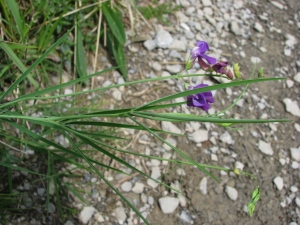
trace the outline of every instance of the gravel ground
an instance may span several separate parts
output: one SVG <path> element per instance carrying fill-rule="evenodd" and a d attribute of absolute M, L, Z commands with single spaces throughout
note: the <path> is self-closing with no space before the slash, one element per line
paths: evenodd
<path fill-rule="evenodd" d="M 210 170 L 221 181 L 218 183 L 197 168 L 130 156 L 125 157 L 130 164 L 173 187 L 180 190 L 182 194 L 177 193 L 134 173 L 130 177 L 106 172 L 106 176 L 142 213 L 151 224 L 273 224 L 300 225 L 300 195 L 299 191 L 300 143 L 300 111 L 299 107 L 300 67 L 299 55 L 300 7 L 298 0 L 279 0 L 273 1 L 257 0 L 175 0 L 176 4 L 180 4 L 184 7 L 169 16 L 174 25 L 170 27 L 163 26 L 155 19 L 150 20 L 151 28 L 141 22 L 137 28 L 139 41 L 128 41 L 126 48 L 129 76 L 129 80 L 172 75 L 182 71 L 187 57 L 197 40 L 204 40 L 209 42 L 211 55 L 220 59 L 227 59 L 231 65 L 238 62 L 246 79 L 250 77 L 256 63 L 258 68 L 263 65 L 266 77 L 285 77 L 286 81 L 262 83 L 250 86 L 246 94 L 227 115 L 236 118 L 288 118 L 294 122 L 243 126 L 237 130 L 232 130 L 206 123 L 148 123 L 153 127 L 158 127 L 188 135 L 183 137 L 165 136 L 167 140 L 198 162 L 231 168 L 238 167 L 256 176 L 261 183 L 261 198 L 252 217 L 248 216 L 246 207 L 256 186 L 254 181 L 247 177 Z M 58 214 L 54 200 L 48 210 L 49 216 L 38 217 L 34 212 L 15 218 L 13 224 L 108 224 L 141 224 L 140 220 L 126 204 L 116 195 L 97 177 L 82 171 L 82 178 L 77 180 L 75 187 L 85 190 L 84 198 L 89 204 L 85 205 L 75 198 L 70 206 L 77 209 L 79 213 L 69 217 L 64 221 L 58 220 Z M 109 108 L 135 106 L 162 96 L 184 90 L 180 82 L 173 80 L 110 90 L 107 95 L 113 97 Z M 181 158 L 171 150 L 145 132 L 124 132 L 128 137 L 132 137 L 133 141 L 128 149 L 165 158 Z M 238 97 L 243 88 L 238 87 L 214 92 L 215 102 L 209 112 L 210 114 L 225 109 Z M 28 201 L 36 206 L 45 201 L 45 189 L 29 183 L 21 183 L 18 189 L 28 194 Z M 203 82 L 207 84 L 215 84 L 223 81 L 200 77 L 185 80 L 193 84 Z M 183 106 L 171 108 L 169 111 L 201 114 L 200 110 Z M 101 86 L 124 82 L 119 73 L 115 72 Z M 103 55 L 100 62 L 103 68 L 109 66 L 108 60 Z M 190 73 L 202 72 L 196 63 Z M 128 32 L 128 40 L 137 40 Z M 127 172 L 133 172 L 119 165 L 115 165 Z"/>

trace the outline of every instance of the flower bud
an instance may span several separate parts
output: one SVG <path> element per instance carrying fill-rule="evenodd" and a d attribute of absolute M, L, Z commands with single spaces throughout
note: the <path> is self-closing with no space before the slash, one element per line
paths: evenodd
<path fill-rule="evenodd" d="M 243 75 L 240 71 L 240 68 L 237 62 L 236 65 L 235 63 L 233 67 L 234 75 L 237 79 L 238 78 L 243 79 Z"/>
<path fill-rule="evenodd" d="M 259 69 L 258 72 L 258 78 L 260 78 L 264 77 L 263 70 L 265 69 L 263 67 Z"/>
<path fill-rule="evenodd" d="M 185 70 L 189 70 L 193 67 L 195 60 L 196 59 L 192 60 L 191 57 L 190 55 L 186 63 Z"/>
<path fill-rule="evenodd" d="M 238 168 L 234 168 L 233 172 L 237 175 L 240 175 L 240 169 Z"/>

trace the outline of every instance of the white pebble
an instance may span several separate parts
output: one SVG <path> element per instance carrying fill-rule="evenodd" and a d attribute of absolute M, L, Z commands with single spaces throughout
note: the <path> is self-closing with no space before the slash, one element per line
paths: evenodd
<path fill-rule="evenodd" d="M 200 182 L 199 187 L 203 195 L 206 195 L 207 193 L 207 177 L 203 177 L 201 181 Z"/>
<path fill-rule="evenodd" d="M 227 132 L 223 133 L 220 137 L 220 140 L 224 143 L 231 144 L 235 143 L 234 142 L 230 134 L 226 131 Z"/>
<path fill-rule="evenodd" d="M 159 204 L 161 209 L 164 214 L 169 214 L 174 212 L 178 206 L 179 204 L 179 199 L 177 198 L 167 196 L 165 197 L 159 198 Z"/>
<path fill-rule="evenodd" d="M 85 207 L 81 210 L 81 211 L 79 215 L 79 219 L 83 224 L 87 224 L 95 212 L 97 210 L 93 207 L 91 206 L 87 206 Z"/>
<path fill-rule="evenodd" d="M 295 161 L 300 161 L 300 146 L 297 148 L 290 148 L 291 155 L 292 159 L 297 160 Z"/>
<path fill-rule="evenodd" d="M 300 132 L 300 125 L 297 123 L 295 123 L 294 126 L 297 132 Z"/>
<path fill-rule="evenodd" d="M 291 99 L 287 98 L 286 98 L 282 101 L 285 103 L 286 111 L 296 116 L 300 117 L 300 111 L 299 107 L 297 103 L 297 101 L 292 101 Z"/>
<path fill-rule="evenodd" d="M 203 142 L 208 140 L 208 131 L 206 130 L 200 129 L 196 131 L 189 135 L 188 137 L 190 140 L 196 142 L 194 143 L 198 143 Z"/>
<path fill-rule="evenodd" d="M 260 139 L 258 146 L 259 150 L 263 153 L 267 155 L 273 155 L 273 150 L 270 143 L 267 143 L 261 140 Z"/>
<path fill-rule="evenodd" d="M 273 179 L 273 183 L 274 182 L 276 186 L 279 191 L 282 190 L 284 185 L 283 180 L 281 177 L 277 176 L 277 177 Z"/>
<path fill-rule="evenodd" d="M 132 187 L 132 192 L 136 193 L 137 194 L 141 194 L 143 192 L 144 188 L 144 184 L 139 182 L 136 182 L 133 188 Z"/>
<path fill-rule="evenodd" d="M 130 192 L 132 188 L 132 183 L 129 181 L 125 181 L 127 182 L 122 183 L 121 187 L 122 191 L 126 192 Z"/>
<path fill-rule="evenodd" d="M 229 198 L 234 201 L 238 198 L 238 192 L 235 188 L 228 186 L 226 186 L 225 189 L 225 191 Z"/>
<path fill-rule="evenodd" d="M 300 73 L 298 73 L 294 76 L 294 80 L 299 83 L 300 83 Z"/>

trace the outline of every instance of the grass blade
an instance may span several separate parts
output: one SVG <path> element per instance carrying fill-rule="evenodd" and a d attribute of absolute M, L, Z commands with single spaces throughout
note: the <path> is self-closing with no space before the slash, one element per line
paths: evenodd
<path fill-rule="evenodd" d="M 9 57 L 16 65 L 21 71 L 23 73 L 25 73 L 27 69 L 25 66 L 18 57 L 12 50 L 8 44 L 4 42 L 0 41 L 0 46 L 6 53 Z M 31 84 L 37 89 L 39 86 L 39 84 L 33 79 L 31 73 L 30 75 L 29 72 L 27 77 Z M 0 102 L 2 99 L 3 98 L 0 98 Z"/>
<path fill-rule="evenodd" d="M 126 40 L 126 38 L 123 24 L 122 19 L 120 13 L 115 7 L 114 11 L 110 6 L 110 3 L 106 3 L 102 4 L 102 9 L 103 13 L 112 32 L 114 36 L 121 45 L 122 46 L 125 44 Z"/>
<path fill-rule="evenodd" d="M 17 29 L 21 38 L 22 42 L 24 41 L 23 23 L 24 20 L 22 20 L 20 15 L 19 8 L 19 7 L 16 1 L 14 0 L 7 0 L 6 2 L 9 9 L 10 9 L 16 23 L 17 27 Z"/>
<path fill-rule="evenodd" d="M 67 32 L 56 42 L 44 53 L 23 73 L 19 78 L 17 78 L 15 82 L 4 92 L 0 98 L 0 102 L 17 87 L 17 85 L 21 83 L 29 74 L 33 69 L 35 69 L 38 64 L 43 61 L 46 56 L 49 55 L 52 50 L 53 50 L 67 38 L 69 34 L 74 28 L 77 25 L 75 25 Z M 0 44 L 4 44 L 2 43 L 4 42 L 0 43 Z"/>

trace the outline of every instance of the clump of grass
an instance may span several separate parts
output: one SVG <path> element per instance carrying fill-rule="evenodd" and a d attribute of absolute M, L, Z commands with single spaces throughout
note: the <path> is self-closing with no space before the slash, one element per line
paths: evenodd
<path fill-rule="evenodd" d="M 175 11 L 177 11 L 182 7 L 180 6 L 172 6 L 174 5 L 170 2 L 168 3 L 164 3 L 158 4 L 160 3 L 156 0 L 152 1 L 148 6 L 138 6 L 138 9 L 146 19 L 157 18 L 159 22 L 163 24 L 164 25 L 172 25 L 172 24 L 169 18 L 168 18 L 170 14 L 171 14 Z"/>

